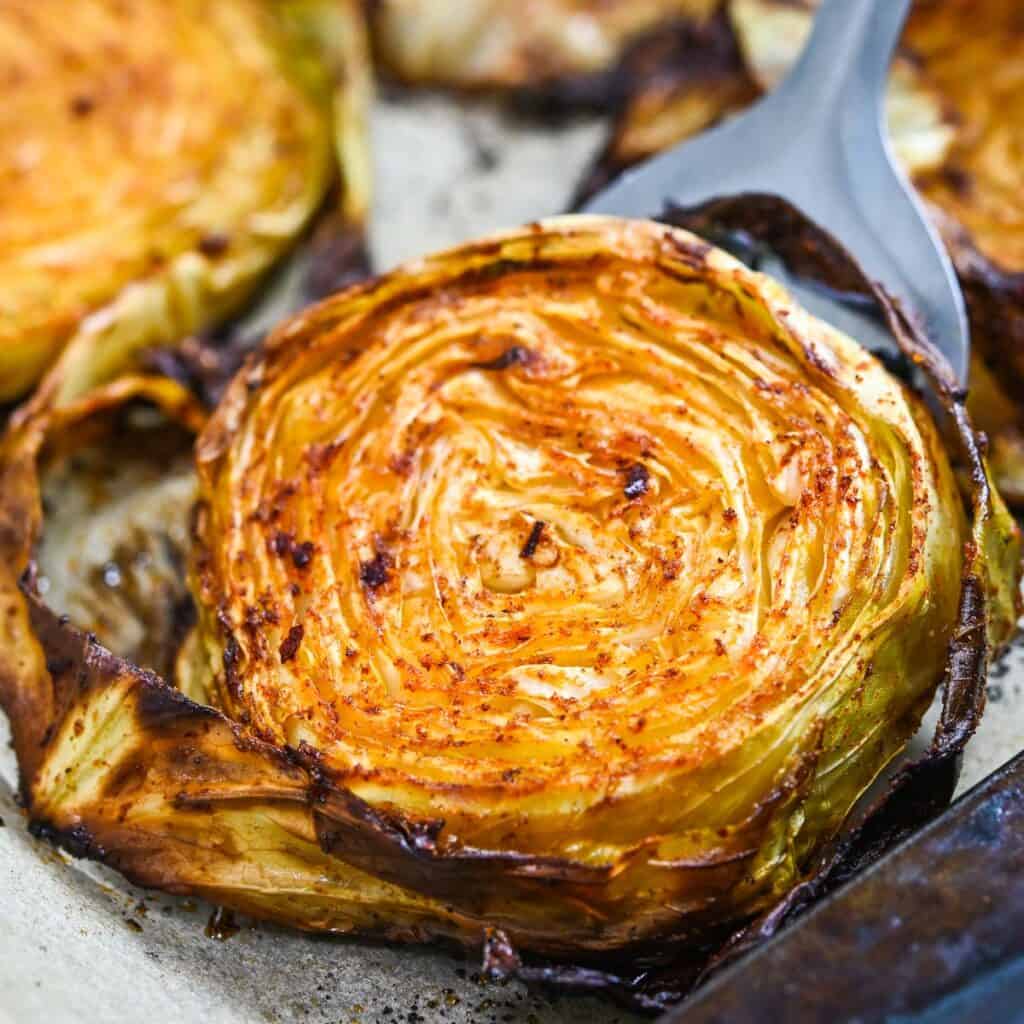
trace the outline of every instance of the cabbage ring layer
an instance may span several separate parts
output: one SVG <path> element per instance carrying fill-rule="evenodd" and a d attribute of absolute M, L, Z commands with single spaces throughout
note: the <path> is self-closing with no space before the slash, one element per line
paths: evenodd
<path fill-rule="evenodd" d="M 634 948 L 650 939 L 703 945 L 790 890 L 863 792 L 914 731 L 945 669 L 977 694 L 987 654 L 1013 629 L 1017 533 L 987 479 L 962 410 L 950 402 L 972 470 L 967 514 L 934 425 L 919 402 L 856 343 L 803 312 L 780 287 L 688 233 L 651 222 L 568 216 L 428 257 L 335 297 L 283 324 L 237 376 L 196 442 L 197 490 L 189 577 L 199 619 L 177 660 L 176 687 L 114 656 L 46 610 L 33 590 L 32 551 L 42 520 L 36 464 L 65 456 L 120 404 L 143 398 L 192 428 L 202 416 L 172 381 L 126 377 L 61 408 L 22 411 L 0 449 L 0 693 L 12 723 L 26 802 L 37 830 L 148 885 L 188 892 L 299 927 L 418 940 L 444 934 L 472 947 L 494 928 L 520 949 L 567 958 Z"/>

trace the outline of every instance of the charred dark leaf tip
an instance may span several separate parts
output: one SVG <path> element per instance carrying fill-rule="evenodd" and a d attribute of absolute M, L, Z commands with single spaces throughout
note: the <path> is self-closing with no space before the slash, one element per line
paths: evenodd
<path fill-rule="evenodd" d="M 46 841 L 64 849 L 75 858 L 100 860 L 104 858 L 106 851 L 96 840 L 91 831 L 84 825 L 80 824 L 67 829 L 62 829 L 44 822 L 34 820 L 29 822 L 28 831 L 33 837 Z"/>
<path fill-rule="evenodd" d="M 216 710 L 206 705 L 196 704 L 181 692 L 169 686 L 157 677 L 139 672 L 138 677 L 142 684 L 139 688 L 137 702 L 138 721 L 146 728 L 160 729 L 171 726 L 175 722 L 181 720 L 197 720 L 216 716 Z"/>
<path fill-rule="evenodd" d="M 535 553 L 540 542 L 545 526 L 544 521 L 538 520 L 534 522 L 527 539 L 520 552 L 520 557 L 524 559 L 530 559 Z"/>
<path fill-rule="evenodd" d="M 630 500 L 634 500 L 646 494 L 649 488 L 650 478 L 649 472 L 644 465 L 639 463 L 631 466 L 626 470 L 626 480 L 623 490 L 624 495 Z"/>
<path fill-rule="evenodd" d="M 73 660 L 68 657 L 56 657 L 47 659 L 46 667 L 51 676 L 55 678 L 62 676 L 73 667 Z"/>
<path fill-rule="evenodd" d="M 371 262 L 362 225 L 345 224 L 338 215 L 328 215 L 316 229 L 310 247 L 310 261 L 303 287 L 304 294 L 313 301 L 325 298 L 335 292 L 369 279 Z"/>

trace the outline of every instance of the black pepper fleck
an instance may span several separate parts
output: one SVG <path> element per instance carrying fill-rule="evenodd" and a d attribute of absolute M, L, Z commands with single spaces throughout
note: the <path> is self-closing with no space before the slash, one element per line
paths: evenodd
<path fill-rule="evenodd" d="M 626 482 L 623 489 L 624 495 L 630 500 L 636 499 L 648 492 L 650 476 L 646 467 L 638 463 L 626 469 Z"/>
<path fill-rule="evenodd" d="M 520 552 L 520 557 L 524 559 L 528 559 L 532 557 L 536 551 L 542 536 L 545 525 L 544 521 L 538 520 L 535 521 L 528 537 Z"/>
<path fill-rule="evenodd" d="M 296 568 L 303 569 L 307 567 L 311 561 L 314 550 L 314 544 L 310 541 L 306 541 L 292 546 L 292 559 Z"/>
<path fill-rule="evenodd" d="M 281 557 L 285 556 L 291 549 L 292 539 L 286 532 L 279 530 L 273 534 L 268 543 L 270 550 L 275 554 Z"/>
<path fill-rule="evenodd" d="M 72 114 L 76 117 L 85 117 L 95 109 L 96 103 L 94 98 L 85 94 L 80 94 L 73 97 L 70 103 L 70 109 Z"/>
<path fill-rule="evenodd" d="M 197 244 L 198 251 L 203 255 L 209 258 L 216 258 L 223 255 L 227 250 L 230 244 L 229 236 L 221 232 L 209 232 L 201 237 Z"/>
<path fill-rule="evenodd" d="M 392 560 L 385 551 L 377 551 L 373 558 L 360 564 L 360 579 L 363 585 L 374 590 L 386 584 L 389 579 Z"/>
<path fill-rule="evenodd" d="M 300 624 L 293 625 L 279 647 L 280 659 L 282 663 L 288 662 L 294 658 L 301 643 L 304 635 L 304 627 Z"/>
<path fill-rule="evenodd" d="M 510 347 L 498 356 L 490 361 L 474 363 L 474 368 L 492 371 L 498 371 L 506 369 L 514 365 L 523 365 L 529 362 L 532 357 L 532 351 L 522 346 L 516 345 Z"/>

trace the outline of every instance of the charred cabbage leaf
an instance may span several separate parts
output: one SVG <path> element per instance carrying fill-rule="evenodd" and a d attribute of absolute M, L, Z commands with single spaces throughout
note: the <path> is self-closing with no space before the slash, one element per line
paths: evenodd
<path fill-rule="evenodd" d="M 303 231 L 339 173 L 344 180 L 339 216 L 348 232 L 359 233 L 367 186 L 362 120 L 367 66 L 360 11 L 348 0 L 224 0 L 213 5 L 191 0 L 120 4 L 96 0 L 12 0 L 0 9 L 0 50 L 5 68 L 4 100 L 0 108 L 0 203 L 4 211 L 0 236 L 0 402 L 23 395 L 63 351 L 63 366 L 48 387 L 68 399 L 86 374 L 96 380 L 131 363 L 135 352 L 211 327 L 240 308 L 262 276 Z"/>
<path fill-rule="evenodd" d="M 645 76 L 670 52 L 678 52 L 679 38 L 712 18 L 721 5 L 720 0 L 465 0 L 457 5 L 441 0 L 381 0 L 370 7 L 370 22 L 376 51 L 383 66 L 391 75 L 406 83 L 438 85 L 467 89 L 494 89 L 523 91 L 556 106 L 598 105 L 602 109 L 632 92 L 639 76 Z"/>
<path fill-rule="evenodd" d="M 916 0 L 893 69 L 886 109 L 893 149 L 923 195 L 949 247 L 967 297 L 975 351 L 971 371 L 971 411 L 992 442 L 991 463 L 1004 494 L 1016 505 L 1024 502 L 1024 278 L 1024 216 L 1019 198 L 1024 192 L 1024 154 L 1021 150 L 1020 124 L 1024 115 L 1024 84 L 1019 69 L 1024 56 L 1024 33 L 1016 0 Z M 640 81 L 617 125 L 610 145 L 580 192 L 582 198 L 628 165 L 691 135 L 746 104 L 757 91 L 772 88 L 794 62 L 809 33 L 817 0 L 726 0 L 727 18 L 716 21 L 716 35 L 706 41 L 704 63 L 681 59 L 677 73 Z"/>
<path fill-rule="evenodd" d="M 18 413 L 0 451 L 0 697 L 12 723 L 24 797 L 36 830 L 145 884 L 193 894 L 297 927 L 416 941 L 442 936 L 487 951 L 490 968 L 568 984 L 616 988 L 647 1008 L 667 1005 L 685 990 L 678 962 L 703 962 L 736 926 L 806 892 L 861 849 L 842 826 L 854 803 L 911 736 L 943 677 L 947 704 L 931 762 L 952 762 L 981 710 L 985 661 L 1013 630 L 1019 545 L 1016 529 L 988 481 L 968 419 L 934 355 L 905 336 L 908 354 L 934 374 L 967 486 L 965 505 L 939 432 L 921 402 L 853 341 L 802 311 L 779 286 L 683 230 L 652 223 L 569 216 L 423 259 L 326 301 L 283 324 L 238 375 L 208 424 L 186 391 L 167 379 L 124 377 L 56 408 L 41 402 Z M 200 435 L 189 568 L 199 620 L 178 655 L 173 683 L 111 654 L 42 605 L 31 553 L 42 528 L 38 475 L 111 424 L 114 409 L 143 399 Z"/>

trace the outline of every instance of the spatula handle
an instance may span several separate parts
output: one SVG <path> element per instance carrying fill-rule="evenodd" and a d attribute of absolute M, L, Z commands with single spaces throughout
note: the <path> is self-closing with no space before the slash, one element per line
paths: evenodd
<path fill-rule="evenodd" d="M 796 117 L 800 111 L 827 117 L 838 106 L 853 103 L 869 109 L 880 109 L 893 54 L 913 0 L 824 0 L 815 19 L 810 39 L 797 63 L 776 93 L 776 101 L 787 106 Z"/>

